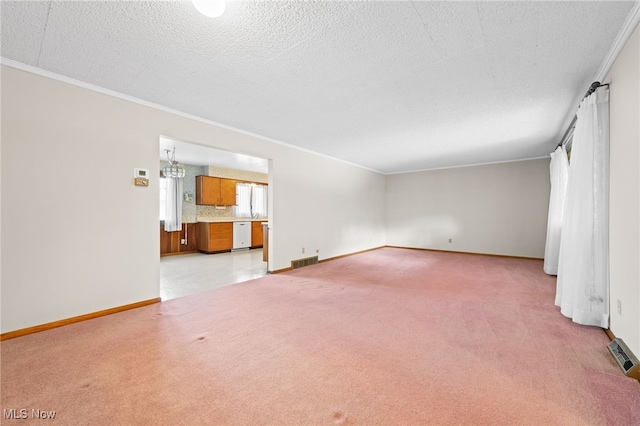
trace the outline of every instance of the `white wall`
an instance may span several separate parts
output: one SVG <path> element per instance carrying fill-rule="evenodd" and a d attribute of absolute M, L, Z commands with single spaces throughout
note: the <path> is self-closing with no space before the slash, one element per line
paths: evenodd
<path fill-rule="evenodd" d="M 0 308 L 2 305 L 2 247 L 1 241 L 3 241 L 2 234 L 2 154 L 2 123 L 0 119 Z M 2 69 L 0 66 L 0 99 L 2 99 L 2 88 L 1 79 Z M 0 118 L 3 117 L 2 112 L 2 102 L 0 102 Z M 2 320 L 0 314 L 0 331 L 2 328 Z"/>
<path fill-rule="evenodd" d="M 401 246 L 479 253 L 543 258 L 550 187 L 549 178 L 549 159 L 534 160 L 391 175 L 387 178 L 387 244 Z"/>
<path fill-rule="evenodd" d="M 152 177 L 159 176 L 158 146 L 160 135 L 269 159 L 273 167 L 269 174 L 272 206 L 271 270 L 287 268 L 291 260 L 302 257 L 301 247 L 314 251 L 318 247 L 321 259 L 384 245 L 384 176 L 373 172 L 253 136 L 201 122 L 30 73 L 3 66 L 2 71 L 2 280 L 2 333 L 153 298 L 159 296 L 158 180 L 153 177 L 148 188 L 136 187 L 132 184 L 134 167 L 149 168 Z"/>
<path fill-rule="evenodd" d="M 273 211 L 269 219 L 271 229 L 279 239 L 285 240 L 287 244 L 279 244 L 275 249 L 280 250 L 279 261 L 273 269 L 288 267 L 291 259 L 297 259 L 315 255 L 318 248 L 320 259 L 327 258 L 385 245 L 385 222 L 384 218 L 385 192 L 385 175 L 379 175 L 319 156 L 308 154 L 304 154 L 304 161 L 296 161 L 303 156 L 300 152 L 291 151 L 286 161 L 275 162 L 269 174 L 270 180 L 269 185 L 279 189 L 273 197 Z M 299 205 L 300 209 L 294 209 L 289 206 Z"/>
<path fill-rule="evenodd" d="M 622 338 L 636 356 L 640 356 L 640 27 L 637 27 L 618 57 L 604 81 L 610 83 L 610 285 L 610 329 L 618 337 Z M 617 313 L 617 300 L 622 302 L 622 314 Z"/>

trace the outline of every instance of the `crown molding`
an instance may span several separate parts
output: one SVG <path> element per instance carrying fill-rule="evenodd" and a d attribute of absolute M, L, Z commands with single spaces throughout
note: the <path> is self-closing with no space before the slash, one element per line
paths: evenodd
<path fill-rule="evenodd" d="M 6 66 L 65 83 L 123 100 L 179 116 L 196 121 L 267 141 L 299 151 L 307 153 L 380 174 L 385 174 L 381 171 L 377 170 L 345 160 L 314 151 L 265 136 L 220 123 L 154 103 L 95 85 L 49 71 L 0 56 L 0 65 Z"/>
<path fill-rule="evenodd" d="M 531 161 L 550 158 L 550 153 L 549 155 L 527 158 L 511 159 L 507 160 L 476 163 L 430 168 L 418 169 L 408 171 L 388 172 L 384 175 L 397 175 L 417 173 L 444 170 L 475 167 L 487 166 L 503 164 L 520 162 Z"/>
<path fill-rule="evenodd" d="M 636 0 L 622 27 L 619 32 L 595 77 L 592 81 L 597 81 L 602 82 L 610 70 L 623 48 L 640 22 L 640 0 Z"/>

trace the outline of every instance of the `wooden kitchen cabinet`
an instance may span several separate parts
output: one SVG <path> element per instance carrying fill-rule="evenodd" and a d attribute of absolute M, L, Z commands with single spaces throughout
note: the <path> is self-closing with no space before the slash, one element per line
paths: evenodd
<path fill-rule="evenodd" d="M 253 221 L 251 228 L 251 247 L 256 248 L 263 247 L 263 231 L 262 222 L 258 221 Z"/>
<path fill-rule="evenodd" d="M 262 225 L 263 229 L 263 261 L 268 262 L 269 242 L 269 231 L 268 224 L 266 223 Z"/>
<path fill-rule="evenodd" d="M 210 253 L 233 250 L 233 222 L 197 222 L 197 247 L 199 251 L 206 253 Z"/>
<path fill-rule="evenodd" d="M 236 181 L 231 179 L 227 179 L 201 175 L 196 177 L 196 205 L 236 205 Z"/>

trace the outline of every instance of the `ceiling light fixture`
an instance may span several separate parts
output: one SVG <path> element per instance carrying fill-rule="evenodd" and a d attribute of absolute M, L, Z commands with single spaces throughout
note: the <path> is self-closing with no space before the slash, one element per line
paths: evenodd
<path fill-rule="evenodd" d="M 225 9 L 225 0 L 191 0 L 196 9 L 205 16 L 214 18 L 220 16 L 224 13 Z"/>
<path fill-rule="evenodd" d="M 172 151 L 166 148 L 165 150 L 168 161 L 172 164 L 163 167 L 162 172 L 163 176 L 169 178 L 183 178 L 186 172 L 184 168 L 178 164 L 175 160 L 175 148 L 174 146 L 172 155 L 168 154 Z"/>

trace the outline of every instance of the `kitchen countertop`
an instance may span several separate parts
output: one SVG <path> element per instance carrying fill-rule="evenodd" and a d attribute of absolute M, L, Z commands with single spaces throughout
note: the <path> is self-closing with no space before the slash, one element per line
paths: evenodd
<path fill-rule="evenodd" d="M 196 222 L 206 222 L 210 223 L 219 222 L 248 222 L 246 221 L 253 222 L 268 222 L 268 218 L 235 218 L 231 217 L 229 218 L 219 217 L 221 218 L 215 217 L 199 217 Z"/>

